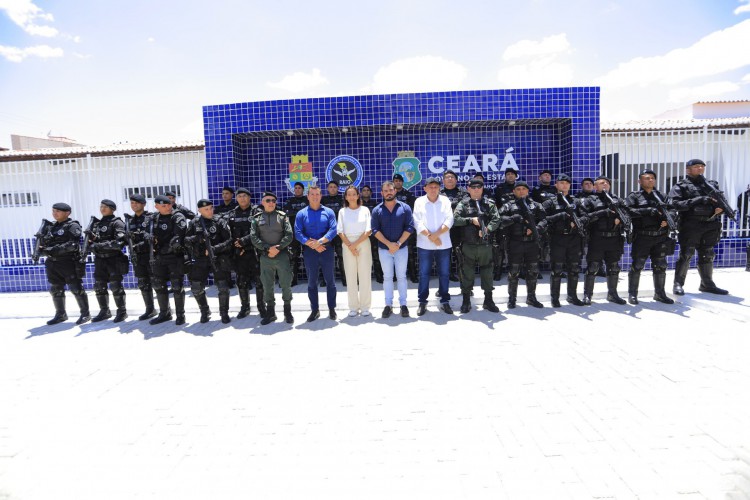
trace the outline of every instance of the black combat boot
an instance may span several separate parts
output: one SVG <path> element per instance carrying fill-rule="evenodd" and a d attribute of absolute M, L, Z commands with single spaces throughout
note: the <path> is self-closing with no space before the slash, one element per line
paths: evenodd
<path fill-rule="evenodd" d="M 291 311 L 291 303 L 289 302 L 285 302 L 283 307 L 284 319 L 287 324 L 293 324 L 294 322 L 294 318 Z"/>
<path fill-rule="evenodd" d="M 508 301 L 507 305 L 509 309 L 514 309 L 516 306 L 517 293 L 518 285 L 518 280 L 509 278 L 508 289 Z"/>
<path fill-rule="evenodd" d="M 266 306 L 265 302 L 263 298 L 264 293 L 262 284 L 260 280 L 258 280 L 256 288 L 256 307 L 261 318 L 266 316 Z"/>
<path fill-rule="evenodd" d="M 482 308 L 493 313 L 499 313 L 499 309 L 496 305 L 493 300 L 492 293 L 491 291 L 485 291 L 485 296 Z"/>
<path fill-rule="evenodd" d="M 628 274 L 628 303 L 635 305 L 639 304 L 638 297 L 637 299 L 641 272 L 632 268 Z"/>
<path fill-rule="evenodd" d="M 665 292 L 666 272 L 654 272 L 653 277 L 654 285 L 655 289 L 654 300 L 660 302 L 667 304 L 674 304 L 674 300 L 668 297 Z"/>
<path fill-rule="evenodd" d="M 578 268 L 569 269 L 567 280 L 567 297 L 566 299 L 568 303 L 578 306 L 584 306 L 583 302 L 577 297 L 577 288 L 579 280 Z"/>
<path fill-rule="evenodd" d="M 543 304 L 537 300 L 535 293 L 537 285 L 537 279 L 527 279 L 527 295 L 526 304 L 536 308 L 544 308 Z M 530 272 L 530 276 L 534 274 L 534 272 Z"/>
<path fill-rule="evenodd" d="M 146 309 L 144 313 L 137 319 L 142 320 L 149 319 L 157 315 L 154 306 L 154 299 L 152 290 L 150 287 L 141 291 L 142 296 Z"/>
<path fill-rule="evenodd" d="M 248 288 L 242 288 L 238 287 L 238 294 L 240 298 L 241 304 L 241 308 L 237 316 L 237 319 L 241 319 L 246 317 L 250 314 L 249 292 Z"/>
<path fill-rule="evenodd" d="M 554 263 L 550 281 L 551 303 L 553 307 L 557 308 L 561 307 L 560 300 L 559 300 L 561 285 L 563 268 L 562 270 L 562 264 Z"/>
<path fill-rule="evenodd" d="M 92 319 L 92 322 L 100 322 L 112 317 L 109 307 L 109 295 L 105 293 L 106 294 L 97 294 L 96 296 L 100 309 L 100 311 L 98 315 Z"/>
<path fill-rule="evenodd" d="M 175 321 L 175 325 L 180 326 L 186 323 L 185 312 L 185 294 L 184 289 L 180 288 L 179 290 L 175 289 L 174 291 L 175 311 L 176 317 Z"/>
<path fill-rule="evenodd" d="M 683 287 L 689 267 L 692 251 L 690 252 L 690 256 L 685 255 L 684 256 L 682 250 L 675 265 L 675 269 L 673 289 L 673 294 L 680 296 L 684 295 L 684 291 Z"/>
<path fill-rule="evenodd" d="M 608 301 L 619 305 L 623 305 L 628 303 L 618 295 L 617 288 L 618 283 L 619 279 L 619 274 L 607 274 L 607 283 L 608 291 L 606 299 Z"/>
<path fill-rule="evenodd" d="M 707 293 L 722 295 L 727 295 L 729 292 L 716 286 L 712 278 L 713 272 L 713 262 L 699 262 L 697 267 L 701 279 L 701 283 L 699 287 L 699 291 Z"/>
<path fill-rule="evenodd" d="M 53 296 L 52 298 L 55 309 L 55 313 L 54 317 L 47 322 L 48 325 L 54 325 L 66 321 L 68 318 L 65 308 L 65 302 L 66 300 L 64 295 L 59 296 Z"/>
<path fill-rule="evenodd" d="M 346 277 L 344 268 L 343 257 L 343 248 L 342 250 L 342 254 L 337 257 L 338 266 L 341 280 L 342 284 L 342 286 L 346 287 L 347 285 Z"/>
<path fill-rule="evenodd" d="M 745 270 L 746 272 L 750 272 L 750 244 L 749 242 L 746 248 L 746 266 Z"/>
<path fill-rule="evenodd" d="M 587 270 L 584 280 L 584 294 L 582 302 L 583 305 L 591 305 L 593 293 L 595 282 L 597 276 L 595 272 L 591 274 Z"/>
<path fill-rule="evenodd" d="M 91 320 L 88 297 L 84 291 L 82 289 L 78 290 L 70 290 L 74 296 L 79 308 L 79 317 L 77 321 L 76 320 L 76 325 L 84 324 Z"/>
<path fill-rule="evenodd" d="M 275 313 L 275 302 L 268 302 L 265 309 L 266 313 L 260 323 L 262 325 L 267 325 L 277 320 L 277 317 Z"/>
<path fill-rule="evenodd" d="M 228 324 L 231 320 L 228 313 L 229 307 L 229 289 L 228 282 L 223 280 L 216 283 L 218 291 L 219 309 L 222 324 Z"/>
<path fill-rule="evenodd" d="M 208 304 L 206 295 L 205 294 L 194 295 L 195 299 L 199 306 L 199 310 L 201 314 L 200 323 L 204 324 L 210 321 L 211 316 L 211 312 Z"/>
<path fill-rule="evenodd" d="M 471 297 L 470 293 L 463 293 L 462 296 L 462 303 L 460 308 L 460 312 L 464 314 L 465 314 L 471 311 Z"/>
<path fill-rule="evenodd" d="M 115 317 L 113 321 L 114 323 L 118 323 L 124 321 L 128 316 L 126 311 L 126 307 L 124 289 L 121 294 L 114 296 L 114 301 L 117 308 Z"/>
<path fill-rule="evenodd" d="M 156 297 L 159 308 L 159 312 L 158 316 L 150 320 L 148 324 L 154 325 L 169 321 L 173 319 L 172 314 L 169 303 L 169 299 L 168 294 L 156 292 Z"/>

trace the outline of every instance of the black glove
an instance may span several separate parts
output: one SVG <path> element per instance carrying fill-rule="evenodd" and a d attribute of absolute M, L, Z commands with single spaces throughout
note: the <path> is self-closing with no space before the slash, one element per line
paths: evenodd
<path fill-rule="evenodd" d="M 169 246 L 169 250 L 176 253 L 180 251 L 182 247 L 180 241 L 179 236 L 174 236 L 170 241 Z"/>
<path fill-rule="evenodd" d="M 90 248 L 92 252 L 96 253 L 103 250 L 104 248 L 104 244 L 102 243 L 94 243 L 90 245 Z"/>
<path fill-rule="evenodd" d="M 144 242 L 148 243 L 152 241 L 153 241 L 154 237 L 151 233 L 143 233 L 142 237 Z"/>
<path fill-rule="evenodd" d="M 190 236 L 186 236 L 184 240 L 186 245 L 188 245 L 193 246 L 196 242 L 198 238 L 198 236 L 196 235 L 192 235 Z"/>
<path fill-rule="evenodd" d="M 62 250 L 61 245 L 51 245 L 53 246 L 46 247 L 42 249 L 42 252 L 50 256 L 55 257 L 60 255 Z"/>
<path fill-rule="evenodd" d="M 698 196 L 700 197 L 692 198 L 690 201 L 690 206 L 693 206 L 701 204 L 713 204 L 713 200 L 711 197 L 707 196 Z"/>

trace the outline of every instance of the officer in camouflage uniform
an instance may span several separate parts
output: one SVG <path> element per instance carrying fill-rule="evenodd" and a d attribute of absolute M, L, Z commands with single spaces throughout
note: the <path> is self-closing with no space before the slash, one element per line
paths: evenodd
<path fill-rule="evenodd" d="M 171 284 L 174 296 L 176 318 L 175 324 L 179 326 L 185 324 L 185 313 L 184 308 L 185 294 L 183 286 L 184 272 L 184 239 L 187 228 L 187 220 L 181 212 L 173 212 L 173 205 L 168 197 L 159 195 L 155 199 L 155 207 L 157 212 L 153 217 L 153 235 L 147 233 L 144 237 L 148 243 L 152 238 L 155 252 L 153 267 L 153 285 L 159 308 L 159 315 L 149 321 L 153 325 L 171 320 L 172 316 L 167 289 L 167 280 Z"/>
<path fill-rule="evenodd" d="M 252 205 L 250 191 L 245 188 L 238 188 L 235 196 L 239 206 L 227 214 L 227 220 L 234 242 L 234 263 L 237 280 L 238 295 L 241 301 L 241 308 L 237 316 L 238 320 L 245 317 L 250 313 L 249 291 L 251 282 L 256 283 L 256 302 L 260 316 L 265 316 L 263 297 L 263 286 L 259 277 L 259 264 L 255 250 L 250 239 L 251 224 L 253 216 L 259 212 L 259 208 Z"/>
<path fill-rule="evenodd" d="M 288 199 L 284 206 L 284 210 L 289 218 L 293 228 L 297 212 L 309 204 L 304 192 L 304 185 L 300 182 L 294 183 L 294 196 Z M 302 253 L 302 246 L 295 238 L 290 245 L 290 253 L 292 276 L 292 286 L 297 285 L 298 279 L 299 265 Z"/>
<path fill-rule="evenodd" d="M 77 326 L 90 321 L 90 316 L 88 298 L 82 286 L 82 279 L 85 273 L 85 265 L 80 263 L 80 249 L 79 244 L 82 231 L 80 224 L 76 221 L 69 218 L 71 210 L 70 204 L 62 203 L 55 203 L 52 207 L 52 216 L 55 222 L 44 226 L 39 241 L 41 255 L 46 256 L 45 267 L 47 279 L 50 284 L 50 293 L 55 309 L 55 316 L 46 323 L 52 325 L 68 320 L 65 305 L 65 285 L 67 284 L 70 292 L 75 298 L 80 311 L 80 317 L 76 322 Z"/>
<path fill-rule="evenodd" d="M 100 212 L 103 217 L 95 223 L 90 236 L 90 248 L 95 256 L 94 289 L 100 309 L 99 313 L 91 322 L 99 322 L 112 317 L 109 307 L 108 282 L 117 308 L 115 317 L 113 321 L 117 324 L 127 318 L 125 299 L 125 292 L 122 282 L 129 269 L 128 259 L 122 251 L 125 245 L 126 231 L 125 224 L 119 217 L 115 217 L 116 204 L 112 200 L 104 199 L 100 205 Z"/>
<path fill-rule="evenodd" d="M 337 220 L 339 211 L 344 207 L 344 200 L 342 195 L 339 191 L 339 185 L 337 181 L 332 180 L 327 185 L 327 192 L 329 193 L 321 198 L 321 204 L 333 210 Z M 343 262 L 343 250 L 341 238 L 337 235 L 336 235 L 332 242 L 335 254 L 336 265 L 338 268 L 343 286 L 346 286 L 346 279 Z"/>
<path fill-rule="evenodd" d="M 263 211 L 253 217 L 250 236 L 252 243 L 261 253 L 260 260 L 261 280 L 263 284 L 265 308 L 266 313 L 261 321 L 262 326 L 276 321 L 274 287 L 274 283 L 277 275 L 282 292 L 284 317 L 286 323 L 291 324 L 295 321 L 291 312 L 292 289 L 292 271 L 290 261 L 289 246 L 294 238 L 294 234 L 287 214 L 276 209 L 277 197 L 273 192 L 264 192 L 262 199 Z"/>
<path fill-rule="evenodd" d="M 143 195 L 136 193 L 129 197 L 131 208 L 135 214 L 129 217 L 125 214 L 126 222 L 126 227 L 133 245 L 131 252 L 131 262 L 146 309 L 143 315 L 139 316 L 139 320 L 150 319 L 156 315 L 152 284 L 152 272 L 149 262 L 149 247 L 144 237 L 149 231 L 149 225 L 153 214 L 145 210 L 146 199 Z"/>
<path fill-rule="evenodd" d="M 463 258 L 463 264 L 461 288 L 463 301 L 460 309 L 460 313 L 468 313 L 471 309 L 471 294 L 474 284 L 476 265 L 480 267 L 481 286 L 485 295 L 483 308 L 495 313 L 500 312 L 493 300 L 492 294 L 493 288 L 492 234 L 499 226 L 500 221 L 496 206 L 491 198 L 483 196 L 484 184 L 482 180 L 474 178 L 468 183 L 468 195 L 459 202 L 454 212 L 454 227 L 458 226 L 462 229 L 461 238 L 461 251 Z M 485 231 L 481 230 L 484 221 Z"/>
<path fill-rule="evenodd" d="M 189 275 L 191 286 L 191 291 L 199 307 L 201 314 L 200 322 L 205 323 L 209 321 L 211 315 L 205 291 L 206 283 L 211 272 L 218 290 L 219 308 L 222 323 L 226 324 L 231 321 L 228 314 L 229 306 L 229 281 L 231 274 L 231 249 L 234 241 L 227 223 L 225 219 L 214 215 L 212 202 L 207 199 L 200 199 L 197 204 L 199 215 L 189 223 L 184 242 L 193 260 Z"/>

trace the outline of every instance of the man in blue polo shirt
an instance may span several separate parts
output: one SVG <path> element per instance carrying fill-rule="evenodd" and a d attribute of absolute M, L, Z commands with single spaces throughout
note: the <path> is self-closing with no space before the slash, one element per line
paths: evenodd
<path fill-rule="evenodd" d="M 406 275 L 408 259 L 408 247 L 404 245 L 414 230 L 412 211 L 408 205 L 396 199 L 396 191 L 394 183 L 390 181 L 385 181 L 382 186 L 381 192 L 384 201 L 373 209 L 371 219 L 371 225 L 372 233 L 378 241 L 378 251 L 383 271 L 385 299 L 386 305 L 382 314 L 382 318 L 388 318 L 392 313 L 394 271 L 396 276 L 399 295 L 400 312 L 402 317 L 408 317 L 409 313 L 406 303 L 407 286 Z"/>
<path fill-rule="evenodd" d="M 327 300 L 329 311 L 329 318 L 335 320 L 337 317 L 335 309 L 336 305 L 336 288 L 334 276 L 334 252 L 331 242 L 337 234 L 337 221 L 333 210 L 321 205 L 321 190 L 319 186 L 309 186 L 307 197 L 310 205 L 298 211 L 295 220 L 295 237 L 303 246 L 304 263 L 308 279 L 308 294 L 312 310 L 307 322 L 311 322 L 320 317 L 317 279 L 320 268 L 322 269 L 327 291 Z"/>

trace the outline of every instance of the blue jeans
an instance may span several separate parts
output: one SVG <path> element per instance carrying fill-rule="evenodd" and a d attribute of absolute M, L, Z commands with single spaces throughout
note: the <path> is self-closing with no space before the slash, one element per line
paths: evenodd
<path fill-rule="evenodd" d="M 406 273 L 408 261 L 408 250 L 407 246 L 403 246 L 395 254 L 391 254 L 388 250 L 381 248 L 377 249 L 383 272 L 383 287 L 385 294 L 385 305 L 392 306 L 394 296 L 393 279 L 395 273 L 399 295 L 399 306 L 406 306 L 407 282 Z"/>
<path fill-rule="evenodd" d="M 334 268 L 334 252 L 332 244 L 324 252 L 320 253 L 305 246 L 303 252 L 305 269 L 308 277 L 308 295 L 312 311 L 319 310 L 318 285 L 318 270 L 322 268 L 323 276 L 326 282 L 327 300 L 328 308 L 333 310 L 336 306 L 336 290 Z"/>
<path fill-rule="evenodd" d="M 451 248 L 439 250 L 431 250 L 418 248 L 419 270 L 418 300 L 420 304 L 426 304 L 428 299 L 429 291 L 430 272 L 432 267 L 433 260 L 435 261 L 439 283 L 438 291 L 440 298 L 440 303 L 443 304 L 450 302 L 450 295 L 448 291 L 449 285 L 450 266 Z"/>

